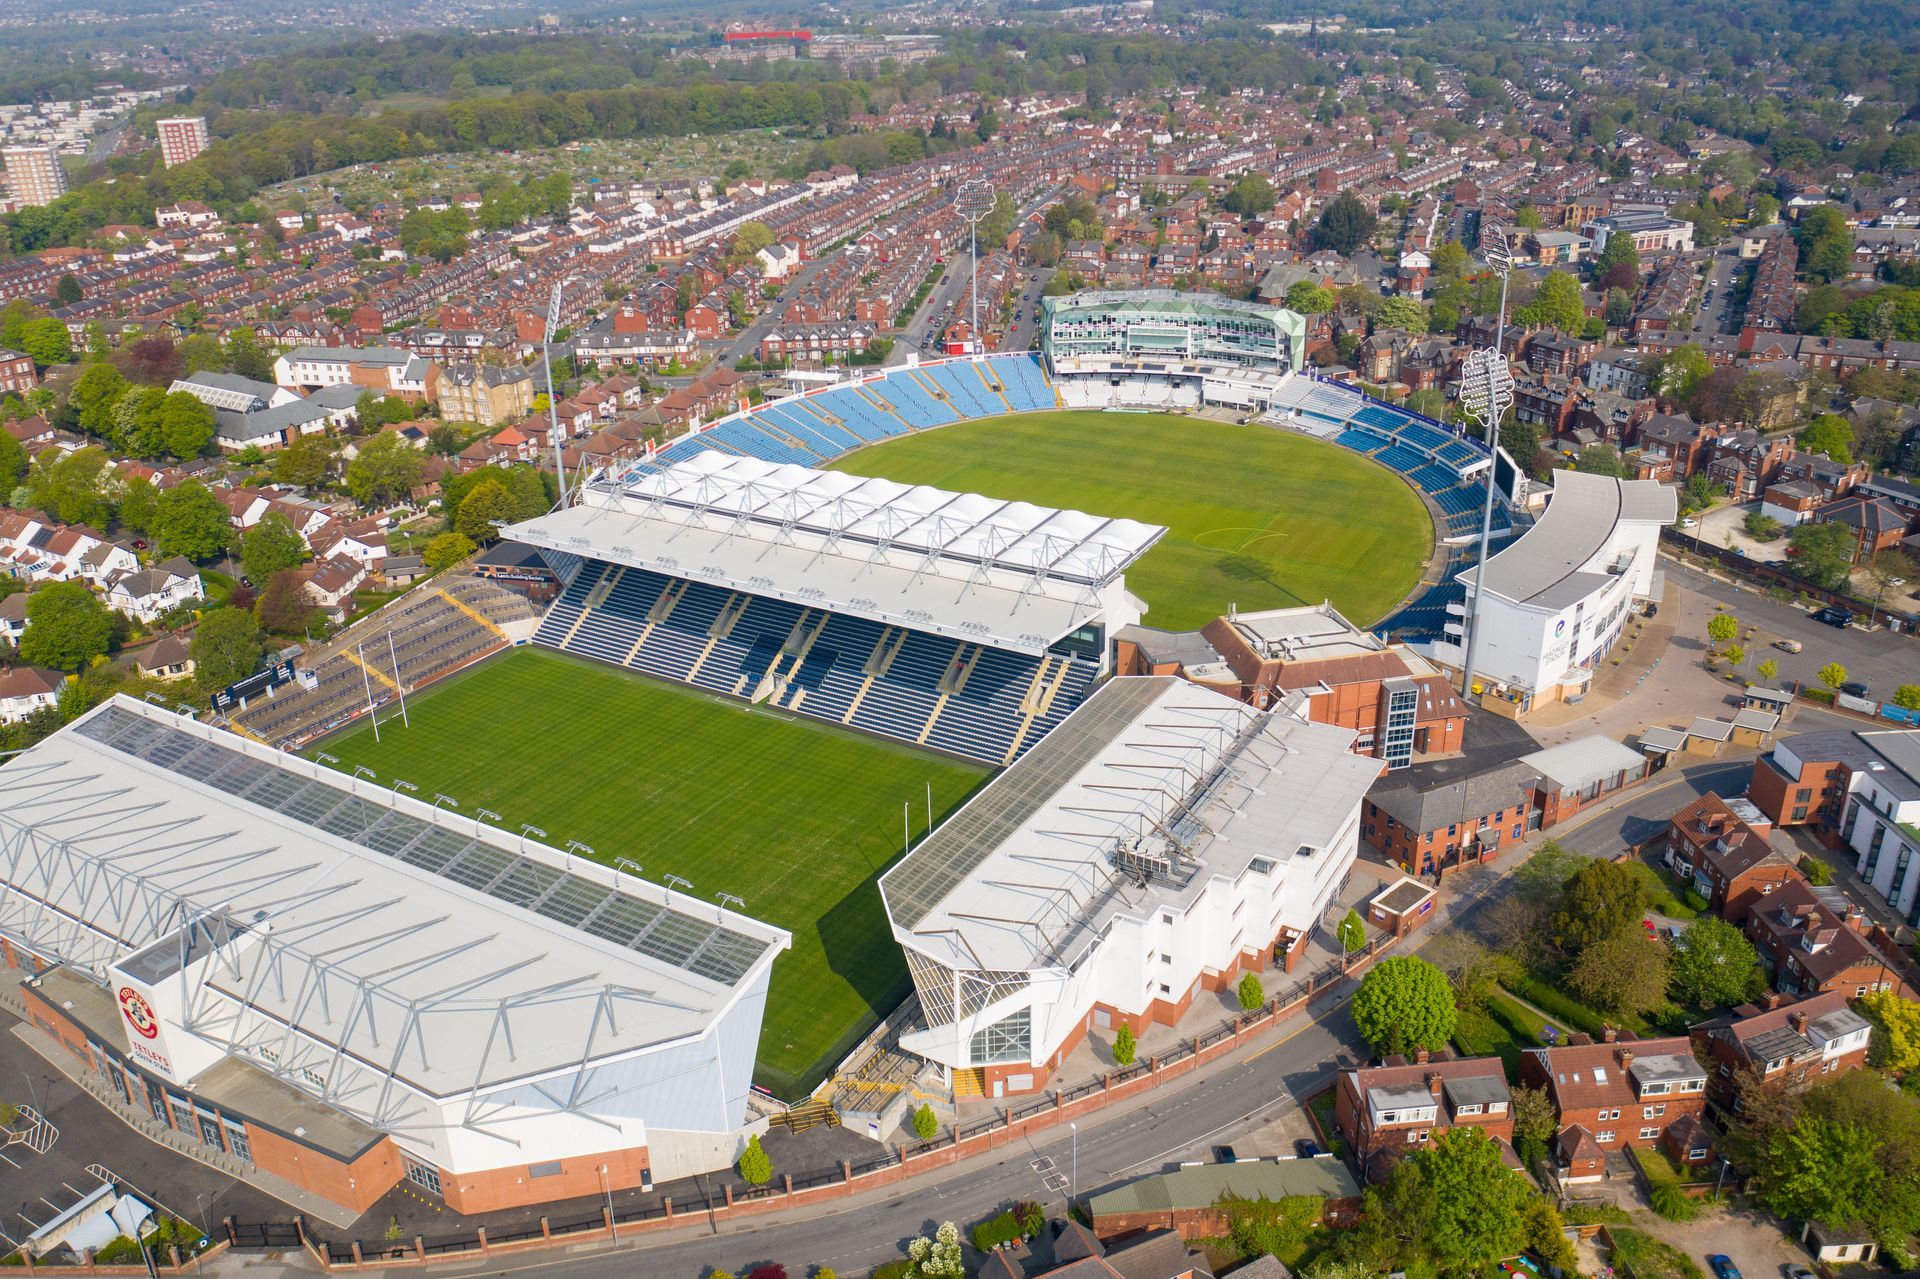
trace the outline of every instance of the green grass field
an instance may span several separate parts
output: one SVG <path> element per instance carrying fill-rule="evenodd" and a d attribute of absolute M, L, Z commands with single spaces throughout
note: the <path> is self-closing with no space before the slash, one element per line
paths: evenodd
<path fill-rule="evenodd" d="M 1422 502 L 1398 476 L 1336 445 L 1265 427 L 1170 415 L 1063 411 L 966 422 L 888 441 L 830 463 L 830 469 L 1166 525 L 1167 535 L 1128 574 L 1128 588 L 1152 606 L 1145 622 L 1161 629 L 1194 629 L 1236 605 L 1243 611 L 1331 601 L 1356 624 L 1368 625 L 1391 611 L 1415 586 L 1433 546 L 1434 526 Z"/>
<path fill-rule="evenodd" d="M 399 779 L 456 798 L 466 812 L 487 807 L 509 831 L 532 822 L 559 848 L 571 839 L 591 845 L 600 859 L 629 858 L 657 882 L 672 873 L 692 882 L 691 894 L 710 901 L 721 891 L 743 897 L 747 914 L 791 930 L 794 946 L 776 961 L 755 1079 L 787 1100 L 802 1096 L 911 986 L 873 881 L 902 850 L 902 803 L 908 803 L 916 838 L 924 832 L 929 783 L 936 823 L 987 775 L 982 768 L 636 676 L 542 649 L 523 647 L 410 701 L 411 728 L 384 721 L 378 745 L 364 726 L 323 745 L 344 770 L 363 764 L 388 782 Z"/>

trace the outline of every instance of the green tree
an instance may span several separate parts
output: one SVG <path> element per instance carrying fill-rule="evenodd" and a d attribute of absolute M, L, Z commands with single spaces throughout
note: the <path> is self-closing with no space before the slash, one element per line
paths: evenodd
<path fill-rule="evenodd" d="M 1552 924 L 1554 941 L 1570 954 L 1578 955 L 1597 941 L 1628 930 L 1637 930 L 1650 900 L 1646 882 L 1624 864 L 1589 858 L 1565 881 L 1559 896 L 1559 905 Z"/>
<path fill-rule="evenodd" d="M 104 529 L 112 518 L 119 487 L 106 452 L 97 448 L 84 448 L 65 455 L 52 451 L 42 453 L 33 464 L 26 479 L 27 503 L 64 523 L 88 525 Z"/>
<path fill-rule="evenodd" d="M 1523 1178 L 1503 1164 L 1499 1143 L 1475 1126 L 1449 1128 L 1412 1157 L 1433 1203 L 1422 1233 L 1443 1274 L 1483 1273 L 1500 1259 L 1516 1254 L 1524 1240 L 1522 1211 L 1531 1194 Z"/>
<path fill-rule="evenodd" d="M 477 544 L 489 544 L 501 535 L 495 522 L 509 522 L 515 517 L 516 502 L 514 497 L 500 482 L 489 480 L 472 489 L 461 503 L 453 523 L 454 531 L 467 537 Z"/>
<path fill-rule="evenodd" d="M 228 369 L 237 375 L 265 383 L 273 382 L 274 366 L 273 356 L 261 348 L 253 332 L 243 327 L 234 329 L 228 336 L 225 345 L 225 356 Z"/>
<path fill-rule="evenodd" d="M 1351 907 L 1338 925 L 1337 935 L 1345 953 L 1351 954 L 1365 948 L 1367 940 L 1365 923 L 1357 911 Z"/>
<path fill-rule="evenodd" d="M 1751 511 L 1745 517 L 1743 523 L 1744 529 L 1749 536 L 1761 541 L 1771 541 L 1780 536 L 1782 529 L 1780 521 L 1759 511 Z"/>
<path fill-rule="evenodd" d="M 159 490 L 146 478 L 137 478 L 126 483 L 121 493 L 117 517 L 122 527 L 141 533 L 148 533 L 157 507 Z"/>
<path fill-rule="evenodd" d="M 1843 464 L 1850 463 L 1854 437 L 1852 428 L 1846 419 L 1834 414 L 1822 414 L 1815 417 L 1797 436 L 1797 444 L 1804 452 L 1824 454 L 1834 461 Z"/>
<path fill-rule="evenodd" d="M 1299 280 L 1289 287 L 1285 299 L 1287 308 L 1302 314 L 1322 314 L 1333 309 L 1335 296 L 1333 292 L 1308 280 Z"/>
<path fill-rule="evenodd" d="M 1674 348 L 1662 358 L 1654 385 L 1659 395 L 1669 401 L 1685 401 L 1691 398 L 1700 385 L 1712 372 L 1711 360 L 1698 346 L 1687 344 Z"/>
<path fill-rule="evenodd" d="M 1582 473 L 1602 475 L 1617 478 L 1627 478 L 1630 474 L 1626 464 L 1618 450 L 1608 444 L 1593 444 L 1582 448 L 1575 460 L 1574 469 Z"/>
<path fill-rule="evenodd" d="M 1239 1005 L 1243 1011 L 1251 1012 L 1262 1008 L 1266 999 L 1262 983 L 1256 974 L 1248 972 L 1242 978 L 1238 985 L 1237 992 Z"/>
<path fill-rule="evenodd" d="M 303 538 L 284 515 L 274 511 L 267 514 L 240 536 L 241 559 L 247 576 L 256 583 L 264 583 L 276 573 L 299 566 L 306 558 L 307 548 Z"/>
<path fill-rule="evenodd" d="M 164 394 L 160 405 L 157 425 L 166 453 L 177 459 L 190 459 L 202 453 L 214 436 L 216 424 L 214 409 L 189 392 L 181 391 Z"/>
<path fill-rule="evenodd" d="M 1820 667 L 1816 674 L 1820 684 L 1831 692 L 1835 692 L 1847 682 L 1848 672 L 1845 666 L 1837 662 L 1829 662 Z"/>
<path fill-rule="evenodd" d="M 1787 557 L 1793 570 L 1800 576 L 1820 587 L 1831 590 L 1844 586 L 1852 569 L 1857 544 L 1848 526 L 1836 523 L 1800 524 L 1790 533 Z"/>
<path fill-rule="evenodd" d="M 1738 634 L 1739 628 L 1738 619 L 1733 615 L 1724 611 L 1715 613 L 1709 620 L 1706 627 L 1707 636 L 1716 645 L 1726 644 Z"/>
<path fill-rule="evenodd" d="M 1558 1116 L 1553 1102 L 1544 1087 L 1521 1085 L 1512 1088 L 1510 1109 L 1513 1125 L 1513 1143 L 1517 1153 L 1529 1167 L 1548 1152 L 1549 1145 L 1559 1130 Z"/>
<path fill-rule="evenodd" d="M 1409 297 L 1395 296 L 1385 300 L 1381 305 L 1377 320 L 1380 325 L 1401 328 L 1417 333 L 1426 331 L 1427 323 L 1425 310 L 1419 301 Z"/>
<path fill-rule="evenodd" d="M 0 495 L 10 494 L 26 474 L 29 466 L 29 458 L 23 446 L 10 434 L 0 430 Z"/>
<path fill-rule="evenodd" d="M 930 1105 L 924 1103 L 915 1110 L 912 1120 L 912 1127 L 917 1137 L 923 1141 L 931 1140 L 938 1131 L 938 1120 Z"/>
<path fill-rule="evenodd" d="M 38 367 L 44 368 L 51 365 L 65 363 L 73 358 L 70 336 L 64 322 L 50 317 L 29 320 L 21 329 L 18 348 L 22 354 L 30 356 Z"/>
<path fill-rule="evenodd" d="M 1895 1269 L 1913 1265 L 1913 1237 L 1920 1232 L 1920 1097 L 1887 1088 L 1883 1079 L 1870 1071 L 1854 1071 L 1832 1077 L 1800 1093 L 1761 1099 L 1765 1104 L 1748 1106 L 1736 1134 L 1751 1173 L 1749 1189 L 1761 1207 L 1786 1219 L 1812 1221 L 1830 1229 L 1863 1228 L 1876 1240 Z"/>
<path fill-rule="evenodd" d="M 1920 684 L 1901 684 L 1896 688 L 1891 699 L 1894 706 L 1907 711 L 1920 712 Z"/>
<path fill-rule="evenodd" d="M 750 220 L 740 225 L 735 234 L 730 255 L 735 261 L 745 262 L 752 259 L 761 250 L 769 247 L 776 242 L 776 235 L 766 223 L 756 220 Z"/>
<path fill-rule="evenodd" d="M 1566 977 L 1568 987 L 1583 1000 L 1603 1010 L 1625 1013 L 1643 1013 L 1659 1007 L 1665 1002 L 1670 981 L 1670 964 L 1666 946 L 1637 926 L 1629 926 L 1600 937 L 1581 949 Z"/>
<path fill-rule="evenodd" d="M 63 306 L 70 306 L 83 300 L 84 292 L 79 280 L 69 271 L 62 275 L 56 285 L 55 298 Z"/>
<path fill-rule="evenodd" d="M 740 1176 L 751 1185 L 757 1186 L 766 1184 L 772 1178 L 772 1165 L 769 1157 L 763 1150 L 758 1135 L 749 1135 L 747 1145 L 740 1156 L 737 1165 Z"/>
<path fill-rule="evenodd" d="M 109 437 L 114 431 L 114 409 L 128 389 L 128 382 L 115 366 L 105 363 L 95 363 L 87 366 L 74 381 L 68 396 L 68 405 L 80 430 L 90 435 L 101 438 Z"/>
<path fill-rule="evenodd" d="M 1135 1037 L 1129 1025 L 1123 1022 L 1116 1033 L 1112 1049 L 1112 1053 L 1115 1064 L 1122 1067 L 1130 1066 L 1134 1062 L 1137 1049 Z"/>
<path fill-rule="evenodd" d="M 1870 1053 L 1871 1063 L 1882 1069 L 1901 1075 L 1920 1069 L 1920 1003 L 1904 998 L 1892 991 L 1872 991 L 1855 1002 L 1856 1009 L 1874 1024 Z"/>
<path fill-rule="evenodd" d="M 1276 194 L 1270 181 L 1261 174 L 1249 172 L 1240 177 L 1221 202 L 1223 207 L 1245 218 L 1253 218 L 1272 210 L 1276 201 Z"/>
<path fill-rule="evenodd" d="M 349 491 L 357 502 L 370 509 L 391 505 L 403 500 L 420 484 L 424 464 L 419 453 L 397 433 L 386 432 L 363 441 L 346 471 L 346 480 Z"/>
<path fill-rule="evenodd" d="M 299 435 L 273 456 L 273 476 L 277 482 L 298 488 L 311 488 L 321 485 L 328 477 L 333 459 L 325 435 Z"/>
<path fill-rule="evenodd" d="M 195 480 L 187 480 L 161 492 L 156 502 L 151 531 L 156 550 L 165 555 L 180 555 L 197 562 L 210 560 L 227 549 L 231 535 L 230 514 L 225 505 L 205 484 Z"/>
<path fill-rule="evenodd" d="M 1584 317 L 1584 305 L 1579 281 L 1568 272 L 1551 271 L 1541 282 L 1532 301 L 1515 312 L 1515 319 L 1523 324 L 1548 326 L 1569 333 L 1576 332 Z"/>
<path fill-rule="evenodd" d="M 215 689 L 224 688 L 251 674 L 257 666 L 262 652 L 256 619 L 248 610 L 224 606 L 210 611 L 200 619 L 190 645 L 196 676 L 203 686 Z"/>
<path fill-rule="evenodd" d="M 1444 972 L 1429 962 L 1413 956 L 1396 956 L 1377 963 L 1365 976 L 1352 1001 L 1351 1014 L 1360 1033 L 1377 1052 L 1405 1054 L 1418 1049 L 1438 1050 L 1447 1044 L 1458 1018 L 1453 992 Z"/>
<path fill-rule="evenodd" d="M 1776 661 L 1770 657 L 1762 659 L 1755 667 L 1755 673 L 1763 685 L 1771 686 L 1778 674 L 1778 666 Z"/>
<path fill-rule="evenodd" d="M 450 531 L 438 535 L 426 543 L 422 553 L 423 563 L 430 572 L 439 572 L 461 561 L 474 552 L 476 545 L 474 541 L 462 533 Z"/>
<path fill-rule="evenodd" d="M 1377 218 L 1352 189 L 1341 193 L 1324 208 L 1315 230 L 1315 241 L 1320 246 L 1348 256 L 1371 241 L 1377 230 Z"/>
<path fill-rule="evenodd" d="M 17 647 L 21 660 L 35 665 L 69 671 L 79 670 L 107 652 L 111 644 L 115 627 L 114 616 L 83 582 L 75 580 L 46 584 L 28 596 L 26 604 L 26 629 Z"/>
<path fill-rule="evenodd" d="M 1689 925 L 1673 949 L 1669 965 L 1670 989 L 1674 1002 L 1706 1008 L 1740 1003 L 1763 984 L 1756 949 L 1739 929 L 1719 917 L 1703 916 Z"/>
<path fill-rule="evenodd" d="M 1603 277 L 1623 267 L 1637 279 L 1641 264 L 1638 249 L 1631 237 L 1626 235 L 1610 235 L 1602 251 L 1594 258 L 1594 269 L 1596 276 Z"/>
<path fill-rule="evenodd" d="M 964 1279 L 966 1268 L 957 1227 L 952 1221 L 940 1223 L 933 1237 L 919 1237 L 908 1243 L 908 1255 L 912 1263 L 911 1275 L 916 1279 Z"/>

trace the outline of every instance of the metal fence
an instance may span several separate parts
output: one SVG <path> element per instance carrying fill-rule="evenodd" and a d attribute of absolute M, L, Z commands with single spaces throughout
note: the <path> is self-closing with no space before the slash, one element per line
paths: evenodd
<path fill-rule="evenodd" d="M 237 1250 L 282 1250 L 295 1249 L 301 1247 L 301 1236 L 298 1226 L 290 1222 L 239 1223 L 229 1220 L 224 1223 L 230 1247 Z"/>
<path fill-rule="evenodd" d="M 1819 587 L 1770 562 L 1756 561 L 1727 548 L 1714 546 L 1670 527 L 1662 527 L 1661 539 L 1671 547 L 1713 561 L 1718 565 L 1765 587 L 1788 591 L 1829 604 L 1838 605 L 1888 625 L 1890 629 L 1912 633 L 1920 629 L 1920 615 Z"/>

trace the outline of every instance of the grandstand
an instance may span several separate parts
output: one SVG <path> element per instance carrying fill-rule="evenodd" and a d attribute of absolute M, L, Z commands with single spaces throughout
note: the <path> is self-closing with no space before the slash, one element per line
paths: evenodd
<path fill-rule="evenodd" d="M 1140 617 L 1123 572 L 1166 531 L 1157 526 L 840 474 L 707 450 L 667 468 L 648 468 L 588 486 L 579 504 L 511 527 L 508 537 L 574 558 L 567 586 L 534 633 L 534 642 L 654 676 L 993 765 L 1009 764 L 1077 706 L 1108 661 L 1107 633 Z M 950 376 L 976 376 L 974 362 L 960 362 Z"/>
<path fill-rule="evenodd" d="M 254 698 L 230 716 L 230 726 L 247 735 L 285 750 L 295 750 L 335 730 L 373 709 L 378 713 L 407 693 L 506 648 L 529 631 L 540 612 L 527 598 L 491 582 L 459 572 L 436 578 L 372 615 L 302 664 L 301 679 Z"/>
<path fill-rule="evenodd" d="M 857 448 L 915 431 L 972 419 L 1059 408 L 1062 403 L 1037 358 L 1024 352 L 908 365 L 871 374 L 859 380 L 833 384 L 725 417 L 664 447 L 634 468 L 635 473 L 650 473 L 704 453 L 754 457 L 773 462 L 813 467 Z"/>

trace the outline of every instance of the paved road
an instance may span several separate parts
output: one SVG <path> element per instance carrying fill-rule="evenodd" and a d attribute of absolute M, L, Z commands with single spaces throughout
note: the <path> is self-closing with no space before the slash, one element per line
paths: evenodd
<path fill-rule="evenodd" d="M 1694 331 L 1698 334 L 1722 334 L 1734 331 L 1733 285 L 1739 262 L 1737 246 L 1725 246 L 1713 255 L 1706 274 L 1702 299 L 1695 312 Z"/>
<path fill-rule="evenodd" d="M 1748 670 L 1764 656 L 1777 662 L 1780 680 L 1796 680 L 1818 687 L 1817 671 L 1828 662 L 1837 661 L 1846 668 L 1851 679 L 1866 681 L 1875 695 L 1888 698 L 1898 684 L 1920 682 L 1920 639 L 1857 627 L 1838 629 L 1813 621 L 1808 613 L 1760 594 L 1730 585 L 1666 557 L 1661 563 L 1671 580 L 1725 604 L 1743 623 L 1757 625 L 1760 634 L 1747 647 L 1756 650 L 1748 662 Z M 1792 654 L 1770 647 L 1775 639 L 1796 639 L 1804 645 L 1801 653 Z"/>
<path fill-rule="evenodd" d="M 780 297 L 766 304 L 766 309 L 736 336 L 720 345 L 718 351 L 718 363 L 730 367 L 741 358 L 757 358 L 757 350 L 761 337 L 776 323 L 786 298 L 794 296 L 823 269 L 832 258 L 822 258 L 807 262 L 784 282 Z"/>

